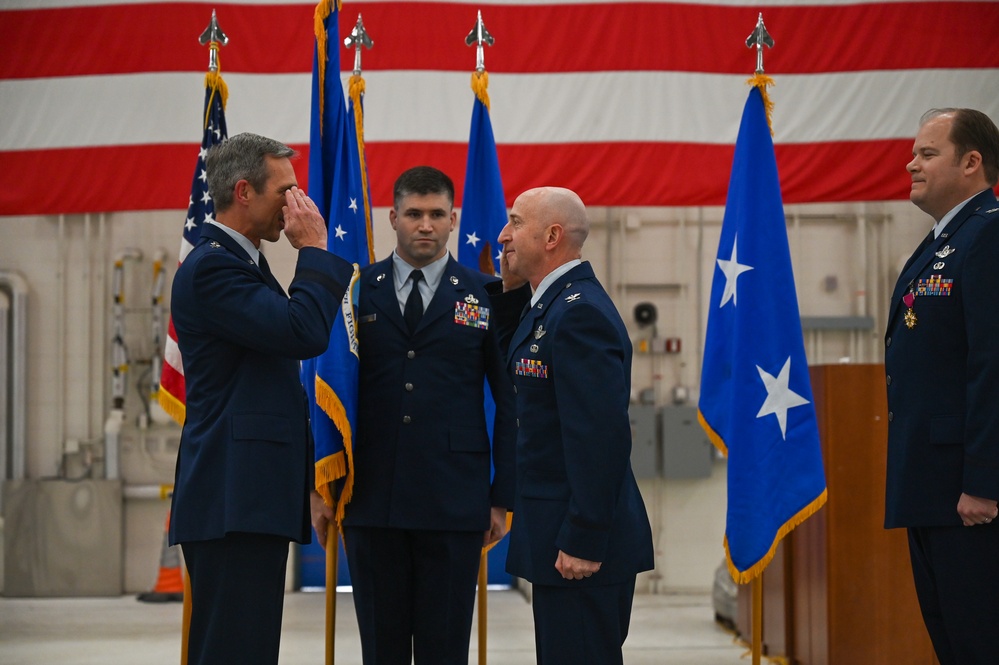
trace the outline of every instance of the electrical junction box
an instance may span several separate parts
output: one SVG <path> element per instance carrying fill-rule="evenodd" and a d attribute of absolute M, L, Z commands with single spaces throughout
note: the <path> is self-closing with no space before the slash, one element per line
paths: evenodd
<path fill-rule="evenodd" d="M 713 447 L 697 418 L 697 408 L 692 406 L 665 406 L 660 411 L 661 423 L 662 470 L 665 479 L 675 479 L 705 478 L 711 476 Z"/>

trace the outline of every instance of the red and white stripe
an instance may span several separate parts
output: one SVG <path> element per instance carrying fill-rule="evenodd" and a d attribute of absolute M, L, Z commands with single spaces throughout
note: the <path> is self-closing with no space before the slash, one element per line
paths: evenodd
<path fill-rule="evenodd" d="M 469 82 L 476 52 L 463 43 L 479 9 L 497 44 L 486 51 L 492 119 L 508 203 L 527 187 L 553 183 L 571 187 L 591 206 L 723 205 L 734 143 L 756 56 L 744 45 L 760 11 L 777 45 L 763 54 L 766 72 L 773 77 L 775 142 L 785 202 L 881 200 L 907 197 L 908 177 L 904 172 L 919 114 L 933 106 L 973 106 L 999 120 L 999 2 L 896 2 L 794 1 L 778 6 L 718 1 L 682 4 L 665 2 L 347 2 L 343 5 L 340 33 L 346 35 L 360 12 L 376 46 L 364 53 L 366 149 L 375 206 L 390 205 L 392 181 L 403 168 L 431 162 L 452 174 L 461 193 L 472 100 Z M 200 132 L 207 50 L 196 42 L 214 7 L 231 43 L 221 51 L 222 70 L 230 90 L 227 118 L 230 134 L 251 131 L 272 136 L 308 152 L 313 4 L 284 2 L 140 3 L 117 0 L 8 0 L 0 12 L 0 119 L 1 215 L 184 208 Z M 300 183 L 306 179 L 306 159 L 297 161 Z M 352 53 L 342 50 L 344 69 L 352 67 Z"/>

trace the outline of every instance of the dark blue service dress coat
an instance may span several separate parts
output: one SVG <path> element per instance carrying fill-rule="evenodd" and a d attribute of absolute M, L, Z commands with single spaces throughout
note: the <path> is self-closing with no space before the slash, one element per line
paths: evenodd
<path fill-rule="evenodd" d="M 920 245 L 902 271 L 892 295 L 885 344 L 885 360 L 889 416 L 885 528 L 962 526 L 956 507 L 961 493 L 988 498 L 999 498 L 999 203 L 991 190 L 985 190 L 967 203 L 944 229 L 940 237 Z M 905 320 L 910 307 L 904 300 L 911 294 L 911 328 Z"/>
<path fill-rule="evenodd" d="M 245 251 L 220 228 L 205 224 L 199 242 L 178 269 L 172 288 L 171 314 L 183 359 L 186 385 L 186 416 L 177 463 L 170 529 L 170 544 L 223 538 L 230 531 L 269 534 L 307 543 L 310 538 L 309 494 L 315 473 L 305 393 L 299 378 L 299 360 L 320 355 L 327 346 L 334 317 L 352 273 L 352 266 L 322 249 L 304 248 L 299 251 L 296 272 L 287 296 L 271 274 L 253 263 Z"/>
<path fill-rule="evenodd" d="M 542 585 L 581 587 L 628 582 L 639 572 L 654 568 L 651 525 L 630 464 L 632 439 L 628 412 L 631 382 L 632 347 L 628 333 L 614 304 L 597 280 L 589 263 L 584 262 L 570 270 L 547 289 L 538 303 L 517 323 L 522 308 L 531 296 L 528 287 L 493 298 L 502 301 L 503 337 L 508 343 L 508 369 L 514 376 L 518 421 L 516 497 L 507 567 L 509 573 Z M 565 580 L 554 567 L 559 550 L 583 559 L 602 562 L 599 572 L 581 580 Z"/>
<path fill-rule="evenodd" d="M 513 508 L 515 431 L 513 394 L 500 349 L 485 282 L 496 280 L 462 266 L 452 257 L 418 327 L 411 336 L 403 319 L 394 284 L 391 257 L 362 269 L 358 313 L 358 336 L 360 360 L 358 438 L 353 450 L 355 471 L 354 494 L 344 513 L 346 526 L 455 531 L 487 531 L 491 506 Z M 495 439 L 491 448 L 484 409 L 484 378 L 488 381 L 496 403 Z M 490 481 L 490 460 L 496 470 Z"/>

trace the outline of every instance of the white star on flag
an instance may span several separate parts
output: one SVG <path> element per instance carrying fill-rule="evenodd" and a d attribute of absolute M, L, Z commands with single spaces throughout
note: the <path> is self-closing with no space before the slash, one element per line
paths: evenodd
<path fill-rule="evenodd" d="M 185 224 L 185 228 L 189 231 L 194 228 L 196 224 L 193 217 L 187 217 L 186 220 Z"/>
<path fill-rule="evenodd" d="M 341 240 L 347 235 L 347 232 L 343 229 L 341 225 L 338 225 L 335 230 L 336 239 Z"/>
<path fill-rule="evenodd" d="M 214 223 L 215 221 L 213 214 L 211 213 L 206 212 L 205 216 L 204 223 Z"/>
<path fill-rule="evenodd" d="M 719 307 L 723 307 L 731 299 L 734 307 L 737 305 L 737 299 L 736 284 L 738 276 L 743 273 L 753 269 L 753 267 L 748 265 L 738 263 L 737 256 L 737 233 L 733 242 L 731 258 L 729 260 L 717 259 L 718 266 L 722 271 L 726 279 L 723 295 Z"/>
<path fill-rule="evenodd" d="M 771 375 L 757 365 L 756 367 L 767 391 L 767 396 L 756 417 L 759 418 L 772 414 L 776 416 L 782 433 L 782 438 L 786 439 L 786 431 L 787 411 L 792 408 L 810 403 L 789 388 L 790 367 L 791 359 L 788 357 L 777 377 Z"/>
<path fill-rule="evenodd" d="M 466 234 L 467 239 L 466 244 L 470 244 L 474 247 L 477 247 L 477 244 L 480 239 L 477 236 L 475 232 L 470 234 Z"/>
<path fill-rule="evenodd" d="M 207 203 L 211 200 L 211 196 L 207 189 L 206 189 L 203 194 L 202 199 L 201 199 L 203 203 Z"/>
<path fill-rule="evenodd" d="M 347 207 L 351 210 L 356 214 L 358 209 L 357 203 L 356 202 L 356 198 L 350 198 L 350 203 Z"/>

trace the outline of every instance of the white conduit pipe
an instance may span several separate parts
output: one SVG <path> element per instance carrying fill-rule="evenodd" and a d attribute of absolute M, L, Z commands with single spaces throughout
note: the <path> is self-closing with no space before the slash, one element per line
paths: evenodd
<path fill-rule="evenodd" d="M 25 478 L 26 468 L 26 391 L 27 329 L 27 308 L 28 284 L 24 277 L 14 271 L 0 271 L 0 287 L 9 291 L 11 298 L 11 346 L 9 391 L 11 407 L 10 419 L 11 427 L 10 432 L 11 466 L 7 473 L 11 479 L 19 480 Z"/>
<path fill-rule="evenodd" d="M 125 485 L 123 488 L 123 495 L 125 499 L 165 500 L 171 499 L 174 485 L 168 484 L 162 485 Z"/>

